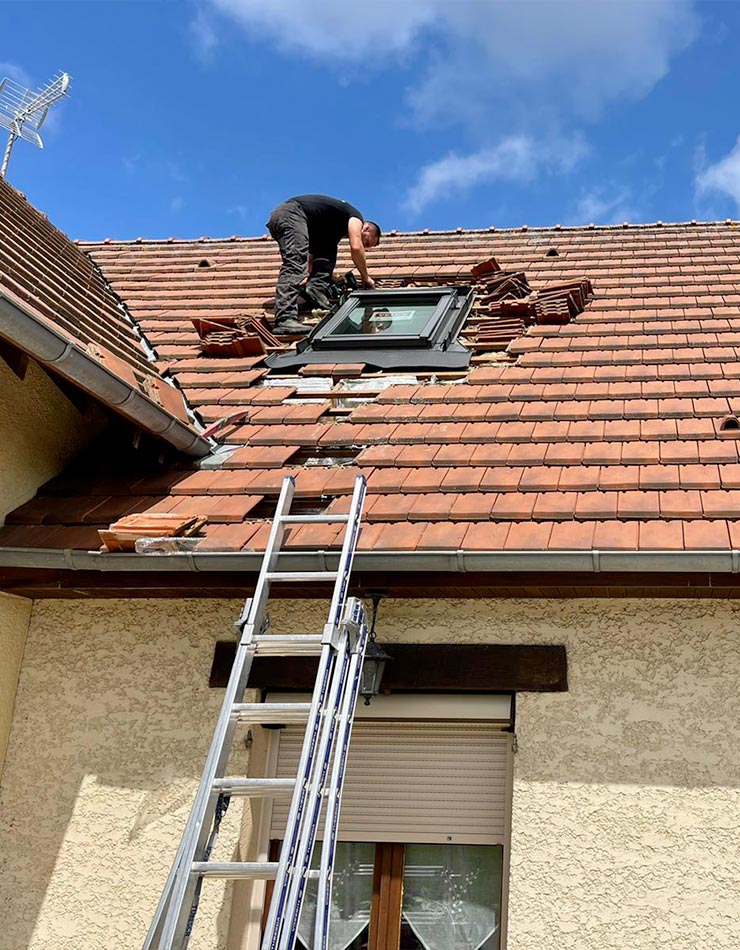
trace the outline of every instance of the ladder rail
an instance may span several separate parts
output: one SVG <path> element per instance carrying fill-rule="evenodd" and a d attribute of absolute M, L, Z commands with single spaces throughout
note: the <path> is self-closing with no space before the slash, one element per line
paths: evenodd
<path fill-rule="evenodd" d="M 281 916 L 290 877 L 289 869 L 293 864 L 295 851 L 299 842 L 300 828 L 308 791 L 307 782 L 302 780 L 303 775 L 310 774 L 314 762 L 323 718 L 320 707 L 325 704 L 333 664 L 331 643 L 327 643 L 322 652 L 312 704 L 298 766 L 296 786 L 292 797 L 286 824 L 286 836 L 282 847 L 262 943 L 263 950 L 276 950 Z"/>
<path fill-rule="evenodd" d="M 187 891 L 194 897 L 196 883 L 190 871 L 199 845 L 204 846 L 209 830 L 205 820 L 210 810 L 214 811 L 218 795 L 211 787 L 220 765 L 222 769 L 230 752 L 231 740 L 237 724 L 231 714 L 232 705 L 243 694 L 251 667 L 253 651 L 250 647 L 257 623 L 263 614 L 269 592 L 269 583 L 265 576 L 276 561 L 285 529 L 281 519 L 290 508 L 295 486 L 292 478 L 286 478 L 283 483 L 254 594 L 245 604 L 239 622 L 240 638 L 216 727 L 201 778 L 172 871 L 167 883 L 169 894 L 163 898 L 143 948 L 155 947 L 159 950 L 181 950 L 175 942 L 176 938 L 183 946 L 188 919 L 182 911 L 187 902 Z M 161 928 L 159 943 L 154 943 Z"/>
<path fill-rule="evenodd" d="M 359 694 L 362 669 L 368 638 L 368 629 L 364 607 L 356 600 L 357 621 L 359 625 L 359 634 L 351 656 L 349 674 L 350 686 L 345 695 L 344 710 L 340 720 L 339 732 L 337 736 L 330 785 L 330 793 L 327 801 L 323 841 L 319 868 L 314 937 L 314 950 L 328 950 L 328 942 L 332 891 L 338 827 L 347 758 Z"/>
<path fill-rule="evenodd" d="M 312 779 L 308 794 L 307 808 L 300 832 L 294 863 L 294 872 L 290 878 L 282 911 L 281 930 L 276 946 L 280 950 L 293 950 L 306 882 L 306 876 L 310 865 L 323 802 L 323 790 L 325 786 L 338 723 L 337 715 L 333 715 L 324 722 L 318 754 L 319 766 Z M 339 675 L 334 677 L 329 702 L 331 710 L 339 707 L 345 688 L 349 662 L 348 654 L 343 652 Z M 343 632 L 343 638 L 348 638 L 348 632 Z"/>
<path fill-rule="evenodd" d="M 296 877 L 295 865 L 301 845 L 303 818 L 307 790 L 296 788 L 286 823 L 286 833 L 261 946 L 263 950 L 291 950 L 295 940 L 294 933 L 292 943 L 281 942 L 286 917 L 296 888 L 291 879 Z M 347 597 L 348 581 L 352 565 L 366 489 L 366 482 L 362 476 L 358 476 L 355 483 L 348 519 L 348 526 L 340 555 L 338 570 L 329 611 L 329 620 L 325 626 L 324 639 L 330 641 L 335 638 L 344 618 Z M 309 738 L 307 730 L 299 764 L 298 776 L 306 775 L 305 767 L 308 761 L 304 756 Z M 302 890 L 297 902 L 301 904 Z M 293 873 L 289 875 L 289 868 L 293 868 Z"/>
<path fill-rule="evenodd" d="M 348 590 L 349 579 L 352 569 L 360 527 L 361 517 L 367 488 L 365 478 L 357 475 L 350 506 L 350 514 L 348 522 L 348 528 L 345 534 L 341 551 L 339 565 L 339 575 L 335 583 L 329 612 L 330 622 L 338 626 L 342 619 Z"/>

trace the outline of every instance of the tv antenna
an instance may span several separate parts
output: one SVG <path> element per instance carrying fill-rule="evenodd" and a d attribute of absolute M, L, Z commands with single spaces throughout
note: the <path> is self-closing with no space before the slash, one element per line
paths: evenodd
<path fill-rule="evenodd" d="M 51 107 L 66 94 L 70 81 L 70 76 L 66 73 L 60 73 L 57 77 L 35 92 L 6 77 L 0 81 L 0 126 L 9 130 L 9 137 L 0 169 L 0 177 L 5 177 L 13 146 L 17 139 L 21 138 L 43 149 L 43 143 L 39 133 Z"/>

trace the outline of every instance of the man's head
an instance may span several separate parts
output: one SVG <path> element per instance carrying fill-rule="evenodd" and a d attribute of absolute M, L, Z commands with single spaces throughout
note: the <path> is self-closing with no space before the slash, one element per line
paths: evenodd
<path fill-rule="evenodd" d="M 382 232 L 378 224 L 372 221 L 367 221 L 363 223 L 362 230 L 362 243 L 365 248 L 371 248 L 377 246 L 379 243 Z"/>

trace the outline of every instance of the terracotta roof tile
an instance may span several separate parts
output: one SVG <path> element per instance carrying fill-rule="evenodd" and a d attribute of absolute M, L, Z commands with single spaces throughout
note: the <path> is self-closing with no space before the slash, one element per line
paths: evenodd
<path fill-rule="evenodd" d="M 740 229 L 718 225 L 559 230 L 557 261 L 532 252 L 536 231 L 389 235 L 369 258 L 372 270 L 398 283 L 462 274 L 493 256 L 509 274 L 526 270 L 525 282 L 536 291 L 586 275 L 596 288 L 593 301 L 567 324 L 518 327 L 509 350 L 477 348 L 467 378 L 403 374 L 416 382 L 384 388 L 383 376 L 357 366 L 363 394 L 336 380 L 347 368 L 333 364 L 274 381 L 257 358 L 203 358 L 192 321 L 249 311 L 262 316 L 273 289 L 279 261 L 274 242 L 257 240 L 111 243 L 88 246 L 105 275 L 158 347 L 168 347 L 168 368 L 212 421 L 246 408 L 248 419 L 222 429 L 217 437 L 235 449 L 220 469 L 146 477 L 122 479 L 89 478 L 43 490 L 34 506 L 16 511 L 15 520 L 38 519 L 26 528 L 40 538 L 46 518 L 63 518 L 64 499 L 75 499 L 67 518 L 95 518 L 133 505 L 194 506 L 223 498 L 221 516 L 237 518 L 245 508 L 228 508 L 239 496 L 262 497 L 255 510 L 267 515 L 286 471 L 296 474 L 298 499 L 315 509 L 345 510 L 356 470 L 369 472 L 368 519 L 361 544 L 377 550 L 490 549 L 675 549 L 729 544 L 730 531 L 740 536 L 734 496 L 740 486 L 739 436 L 719 429 L 726 415 L 740 411 L 740 294 L 733 293 L 739 277 Z M 498 272 L 482 275 L 476 315 L 464 334 L 478 340 L 504 338 L 514 324 L 492 296 Z M 246 525 L 208 525 L 204 544 L 260 549 L 267 534 L 264 520 Z M 291 545 L 332 546 L 337 535 L 305 531 L 291 535 Z M 218 267 L 197 268 L 205 253 Z M 516 298 L 511 305 L 524 311 L 529 305 Z M 343 248 L 338 267 L 350 263 Z"/>
<path fill-rule="evenodd" d="M 277 468 L 282 468 L 294 454 L 300 451 L 300 446 L 290 445 L 279 445 L 277 446 L 246 446 L 238 449 L 230 455 L 224 464 L 224 469 L 235 469 L 244 468 L 248 469 Z M 213 475 L 213 472 L 199 472 L 198 476 Z"/>
<path fill-rule="evenodd" d="M 215 551 L 241 551 L 257 533 L 260 526 L 255 523 L 244 523 L 242 524 L 218 525 L 208 525 L 205 529 L 205 538 L 197 544 L 197 550 L 202 552 Z"/>
<path fill-rule="evenodd" d="M 689 518 L 703 510 L 701 503 L 701 493 L 693 490 L 680 490 L 659 492 L 660 513 L 663 518 Z"/>
<path fill-rule="evenodd" d="M 587 550 L 592 549 L 595 526 L 594 522 L 563 521 L 553 524 L 549 540 L 549 548 L 557 550 L 565 550 L 574 549 Z"/>
<path fill-rule="evenodd" d="M 707 490 L 701 492 L 701 500 L 703 512 L 706 518 L 740 518 L 740 491 L 724 490 Z"/>
<path fill-rule="evenodd" d="M 424 550 L 450 549 L 455 550 L 460 548 L 469 528 L 468 523 L 442 522 L 427 525 L 417 545 L 417 549 Z"/>
<path fill-rule="evenodd" d="M 372 545 L 373 549 L 399 551 L 407 551 L 416 549 L 428 525 L 424 523 L 413 523 L 404 522 L 396 524 L 380 524 L 367 526 L 370 530 L 377 529 L 378 533 Z M 361 535 L 359 548 L 363 550 L 364 539 Z"/>
<path fill-rule="evenodd" d="M 637 521 L 628 522 L 609 520 L 595 521 L 594 530 L 593 547 L 598 550 L 637 550 L 639 537 L 639 525 Z"/>
<path fill-rule="evenodd" d="M 579 520 L 599 520 L 617 518 L 617 502 L 618 494 L 614 492 L 597 491 L 599 492 L 578 492 L 575 509 L 575 517 Z"/>
<path fill-rule="evenodd" d="M 685 549 L 726 549 L 730 547 L 730 541 L 728 527 L 726 521 L 686 520 L 683 525 Z"/>
<path fill-rule="evenodd" d="M 536 521 L 551 520 L 570 520 L 574 519 L 578 494 L 574 492 L 551 491 L 538 493 L 535 497 L 535 502 L 532 516 Z"/>
<path fill-rule="evenodd" d="M 683 528 L 681 523 L 677 521 L 670 522 L 658 521 L 647 521 L 639 523 L 639 538 L 638 542 L 640 550 L 680 550 L 684 549 Z"/>

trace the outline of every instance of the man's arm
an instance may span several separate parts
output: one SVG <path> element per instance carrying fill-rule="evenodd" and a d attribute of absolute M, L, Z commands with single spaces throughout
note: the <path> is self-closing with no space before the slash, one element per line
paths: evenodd
<path fill-rule="evenodd" d="M 353 262 L 360 274 L 363 285 L 368 288 L 372 289 L 375 285 L 367 270 L 364 246 L 362 242 L 362 231 L 363 223 L 359 218 L 351 217 L 348 223 L 348 235 L 350 246 L 350 251 Z"/>

